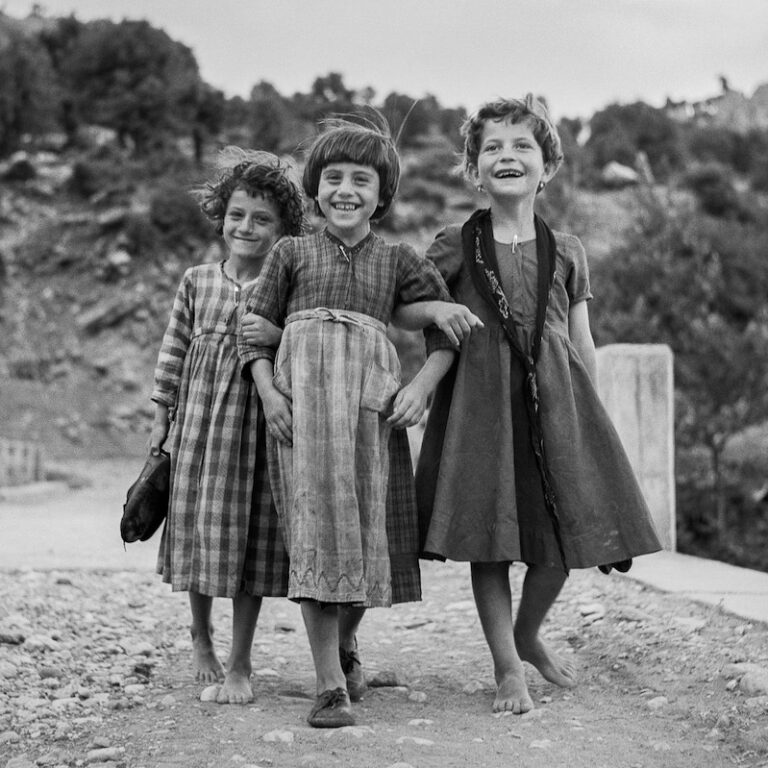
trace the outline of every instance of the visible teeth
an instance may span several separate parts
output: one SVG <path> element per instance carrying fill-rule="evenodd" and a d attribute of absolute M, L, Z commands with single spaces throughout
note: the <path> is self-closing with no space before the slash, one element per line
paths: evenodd
<path fill-rule="evenodd" d="M 356 209 L 356 205 L 349 203 L 337 203 L 333 205 L 335 209 L 343 211 L 352 211 Z"/>

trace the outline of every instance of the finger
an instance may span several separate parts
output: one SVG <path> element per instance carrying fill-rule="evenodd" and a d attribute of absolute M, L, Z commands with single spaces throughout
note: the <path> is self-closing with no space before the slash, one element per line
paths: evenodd
<path fill-rule="evenodd" d="M 460 344 L 460 339 L 459 339 L 451 326 L 446 326 L 443 330 L 449 341 L 452 345 L 458 347 Z"/>

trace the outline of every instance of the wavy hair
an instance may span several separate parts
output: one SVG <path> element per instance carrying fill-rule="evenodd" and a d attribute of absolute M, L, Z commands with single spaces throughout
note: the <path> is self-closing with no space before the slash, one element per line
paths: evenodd
<path fill-rule="evenodd" d="M 220 151 L 217 164 L 219 173 L 215 180 L 207 182 L 193 191 L 203 212 L 213 223 L 218 234 L 222 234 L 225 215 L 229 201 L 234 191 L 241 189 L 251 196 L 261 195 L 272 200 L 277 207 L 284 235 L 300 236 L 305 228 L 305 222 L 302 193 L 295 178 L 294 168 L 270 152 L 243 149 L 235 146 L 228 146 Z"/>
<path fill-rule="evenodd" d="M 464 122 L 460 130 L 465 143 L 460 169 L 466 177 L 470 179 L 470 173 L 477 165 L 483 129 L 487 121 L 501 121 L 506 120 L 513 124 L 526 123 L 530 126 L 535 139 L 541 148 L 545 165 L 554 175 L 562 163 L 564 157 L 558 132 L 543 101 L 528 93 L 524 99 L 500 99 L 484 104 Z"/>

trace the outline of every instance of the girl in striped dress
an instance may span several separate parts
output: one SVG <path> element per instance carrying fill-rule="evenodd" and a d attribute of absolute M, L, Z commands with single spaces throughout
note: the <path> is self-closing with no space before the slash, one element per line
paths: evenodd
<path fill-rule="evenodd" d="M 237 334 L 244 290 L 257 278 L 270 247 L 283 235 L 300 235 L 303 224 L 303 198 L 286 165 L 267 152 L 248 152 L 231 146 L 222 152 L 223 171 L 199 192 L 201 208 L 223 237 L 228 257 L 221 261 L 187 269 L 179 286 L 159 353 L 152 396 L 156 409 L 149 450 L 155 454 L 166 441 L 171 457 L 171 485 L 169 511 L 161 539 L 157 570 L 174 591 L 188 591 L 192 618 L 193 664 L 198 681 L 210 684 L 223 681 L 216 699 L 221 703 L 246 703 L 254 698 L 250 683 L 252 641 L 263 596 L 285 596 L 287 587 L 287 560 L 269 488 L 265 448 L 263 411 L 253 384 L 241 377 L 237 351 Z M 215 654 L 211 613 L 213 597 L 230 597 L 233 602 L 233 635 L 226 671 Z M 263 323 L 262 342 L 279 342 L 281 330 Z"/>
<path fill-rule="evenodd" d="M 405 244 L 391 245 L 372 232 L 369 222 L 386 214 L 399 181 L 399 159 L 391 136 L 377 121 L 367 125 L 335 120 L 313 143 L 304 171 L 304 188 L 326 221 L 325 230 L 303 238 L 284 238 L 270 254 L 246 308 L 285 328 L 277 355 L 269 347 L 241 349 L 242 362 L 249 365 L 264 405 L 268 431 L 272 488 L 290 559 L 289 597 L 300 602 L 317 674 L 317 699 L 307 721 L 314 727 L 335 727 L 353 724 L 348 687 L 339 654 L 339 616 L 344 609 L 391 605 L 390 563 L 385 525 L 390 431 L 416 424 L 424 413 L 427 397 L 455 356 L 447 338 L 435 329 L 427 333 L 428 360 L 410 384 L 401 388 L 398 356 L 385 331 L 396 303 L 450 298 L 437 269 Z"/>

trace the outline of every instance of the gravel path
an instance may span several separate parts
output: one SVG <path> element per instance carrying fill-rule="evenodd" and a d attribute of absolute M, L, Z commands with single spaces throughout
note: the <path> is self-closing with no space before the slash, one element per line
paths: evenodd
<path fill-rule="evenodd" d="M 284 600 L 265 600 L 253 650 L 255 702 L 243 707 L 200 701 L 203 688 L 191 678 L 187 595 L 172 593 L 151 571 L 155 541 L 142 550 L 115 551 L 134 564 L 131 570 L 62 566 L 64 552 L 50 541 L 38 559 L 50 566 L 19 569 L 0 541 L 0 768 L 119 766 L 129 768 L 317 768 L 335 766 L 346 768 L 549 768 L 697 768 L 701 766 L 768 767 L 768 627 L 653 589 L 618 574 L 606 577 L 595 570 L 573 572 L 545 627 L 545 638 L 561 653 L 573 655 L 581 680 L 575 690 L 561 690 L 543 680 L 533 668 L 526 669 L 536 709 L 523 716 L 492 714 L 494 688 L 490 658 L 472 601 L 467 565 L 423 563 L 424 601 L 368 612 L 359 637 L 364 665 L 377 684 L 355 708 L 358 725 L 336 731 L 311 730 L 305 723 L 314 685 L 311 658 L 297 605 Z M 70 554 L 80 546 L 83 562 L 115 559 L 111 550 L 119 507 L 114 495 L 125 484 L 113 465 L 101 484 L 106 499 L 91 489 L 60 503 L 75 507 L 93 536 L 103 529 L 111 541 L 66 541 Z M 21 518 L 42 534 L 46 524 L 39 508 L 0 507 L 0 529 L 15 531 L 14 548 L 23 549 Z M 214 611 L 220 655 L 225 657 L 231 633 L 230 602 L 218 600 Z M 110 518 L 93 525 L 91 503 Z M 515 566 L 512 574 L 518 593 L 524 569 Z"/>
<path fill-rule="evenodd" d="M 554 688 L 529 667 L 529 680 L 536 710 L 524 716 L 492 715 L 492 669 L 471 598 L 466 566 L 425 564 L 425 601 L 368 613 L 359 641 L 368 671 L 380 681 L 357 707 L 358 726 L 340 731 L 314 731 L 305 724 L 313 683 L 311 661 L 297 607 L 285 600 L 265 601 L 254 649 L 254 704 L 238 708 L 200 701 L 201 687 L 191 679 L 186 596 L 172 593 L 152 575 L 139 572 L 31 571 L 0 573 L 0 767 L 99 765 L 162 768 L 169 766 L 307 767 L 546 766 L 601 767 L 768 766 L 768 633 L 765 626 L 752 625 L 714 610 L 651 591 L 624 577 L 584 572 L 573 574 L 548 623 L 546 636 L 560 652 L 573 654 L 580 668 L 581 685 L 569 692 Z M 227 601 L 215 603 L 220 654 L 225 655 L 231 626 Z M 513 570 L 518 584 L 523 569 Z"/>

